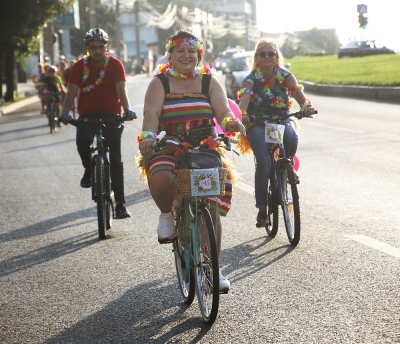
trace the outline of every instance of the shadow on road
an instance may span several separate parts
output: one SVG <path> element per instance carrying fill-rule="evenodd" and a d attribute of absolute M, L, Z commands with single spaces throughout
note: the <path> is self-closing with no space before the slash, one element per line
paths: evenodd
<path fill-rule="evenodd" d="M 213 328 L 202 321 L 197 303 L 195 302 L 190 306 L 183 304 L 178 293 L 175 278 L 167 280 L 157 280 L 140 285 L 128 291 L 118 299 L 110 303 L 99 311 L 89 316 L 55 336 L 43 342 L 45 344 L 74 343 L 190 343 L 198 343 Z"/>
<path fill-rule="evenodd" d="M 0 234 L 0 241 L 2 243 L 15 240 L 25 240 L 28 238 L 46 234 L 56 231 L 70 228 L 72 226 L 76 226 L 76 224 L 72 225 L 67 225 L 79 219 L 91 218 L 90 221 L 95 221 L 97 214 L 96 206 L 94 205 L 93 207 L 81 210 L 53 218 L 11 231 L 6 233 Z M 125 197 L 126 205 L 129 206 L 147 201 L 151 198 L 150 192 L 147 188 Z M 97 224 L 93 224 L 93 229 L 97 232 Z M 88 197 L 88 203 L 92 201 L 88 195 Z"/>
<path fill-rule="evenodd" d="M 223 259 L 223 263 L 227 262 L 223 270 L 224 274 L 234 276 L 229 278 L 231 282 L 242 280 L 267 268 L 293 251 L 294 247 L 290 245 L 286 245 L 272 248 L 273 249 L 268 248 L 268 244 L 275 239 L 268 237 L 264 237 L 258 238 L 248 241 L 226 250 L 224 250 L 221 256 Z"/>
<path fill-rule="evenodd" d="M 1 277 L 42 264 L 72 253 L 95 243 L 99 242 L 97 233 L 92 233 L 81 235 L 61 241 L 55 243 L 29 252 L 6 259 L 0 262 L 0 275 Z"/>

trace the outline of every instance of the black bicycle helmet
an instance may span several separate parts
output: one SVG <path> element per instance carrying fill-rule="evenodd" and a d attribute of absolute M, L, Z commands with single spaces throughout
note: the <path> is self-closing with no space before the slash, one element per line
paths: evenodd
<path fill-rule="evenodd" d="M 86 34 L 84 40 L 85 44 L 87 44 L 92 41 L 103 41 L 104 43 L 108 43 L 109 39 L 109 37 L 107 33 L 103 30 L 98 28 L 92 28 L 94 29 L 90 29 Z"/>

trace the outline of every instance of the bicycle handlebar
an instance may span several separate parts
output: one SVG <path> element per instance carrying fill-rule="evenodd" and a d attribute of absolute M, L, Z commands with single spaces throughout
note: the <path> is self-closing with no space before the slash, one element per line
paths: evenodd
<path fill-rule="evenodd" d="M 282 121 L 294 116 L 298 119 L 307 118 L 313 118 L 313 116 L 307 116 L 305 115 L 303 110 L 300 110 L 300 111 L 292 113 L 287 114 L 282 116 L 274 114 L 272 114 L 268 115 L 268 114 L 260 116 L 249 115 L 249 118 L 250 122 L 264 121 L 269 120 L 275 120 Z M 316 114 L 319 112 L 316 110 L 314 110 L 314 114 Z"/>
<path fill-rule="evenodd" d="M 121 116 L 116 115 L 114 116 L 118 116 L 118 117 L 107 119 L 89 119 L 85 117 L 83 121 L 82 120 L 72 119 L 68 121 L 67 122 L 67 123 L 77 127 L 78 126 L 82 126 L 86 124 L 104 124 L 112 122 L 121 122 L 121 123 L 127 120 L 126 118 L 128 118 L 125 116 L 121 117 Z"/>
<path fill-rule="evenodd" d="M 161 131 L 160 133 L 155 139 L 151 146 L 152 147 L 154 152 L 157 152 L 161 150 L 161 146 L 165 145 L 167 143 L 178 146 L 180 148 L 184 148 L 184 146 L 181 142 L 171 139 L 165 139 L 166 133 L 165 131 Z M 214 141 L 224 142 L 225 144 L 225 149 L 230 151 L 231 149 L 231 145 L 229 141 L 229 138 L 224 136 L 224 134 L 221 134 L 214 138 Z M 189 145 L 188 149 L 191 149 L 196 148 L 191 145 Z"/>

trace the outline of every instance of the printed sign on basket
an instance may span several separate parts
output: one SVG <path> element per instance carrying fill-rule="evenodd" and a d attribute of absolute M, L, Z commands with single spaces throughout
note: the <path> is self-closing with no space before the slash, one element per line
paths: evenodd
<path fill-rule="evenodd" d="M 190 172 L 191 186 L 191 190 L 192 196 L 208 196 L 219 195 L 220 191 L 219 172 L 217 168 L 210 169 L 199 169 L 191 170 Z"/>
<path fill-rule="evenodd" d="M 265 123 L 265 142 L 274 143 L 278 144 L 283 143 L 283 138 L 285 127 L 284 125 L 275 124 L 269 123 Z"/>

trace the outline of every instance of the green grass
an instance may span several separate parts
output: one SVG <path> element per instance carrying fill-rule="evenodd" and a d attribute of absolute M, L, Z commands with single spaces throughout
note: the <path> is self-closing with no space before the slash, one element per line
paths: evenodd
<path fill-rule="evenodd" d="M 336 54 L 327 56 L 309 57 L 301 56 L 287 59 L 283 62 L 290 62 L 291 65 L 288 69 L 293 73 L 298 80 L 305 80 L 316 83 L 327 84 L 370 86 L 389 86 L 391 87 L 400 86 L 400 55 L 383 55 L 352 58 L 343 58 L 339 59 Z"/>

